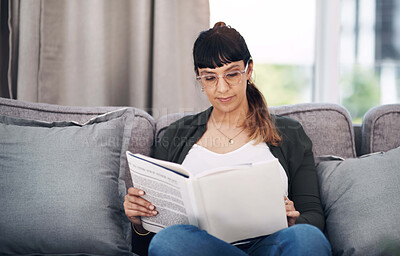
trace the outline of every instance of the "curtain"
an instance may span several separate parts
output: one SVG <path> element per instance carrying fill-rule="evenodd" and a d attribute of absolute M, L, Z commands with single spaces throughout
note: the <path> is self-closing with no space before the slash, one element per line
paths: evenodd
<path fill-rule="evenodd" d="M 120 0 L 116 1 L 100 0 L 22 0 L 9 0 L 9 40 L 8 85 L 1 84 L 2 91 L 8 91 L 10 97 L 20 100 L 65 105 L 94 106 L 132 106 L 144 109 L 152 113 L 154 117 L 178 111 L 197 111 L 208 106 L 208 102 L 195 81 L 191 51 L 195 40 L 199 33 L 209 27 L 209 9 L 208 0 Z"/>

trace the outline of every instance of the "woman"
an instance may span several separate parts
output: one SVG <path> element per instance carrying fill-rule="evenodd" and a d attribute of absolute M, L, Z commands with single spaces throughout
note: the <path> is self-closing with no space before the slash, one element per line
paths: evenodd
<path fill-rule="evenodd" d="M 262 95 L 251 80 L 253 65 L 250 53 L 242 36 L 234 29 L 219 21 L 212 29 L 201 32 L 193 47 L 194 67 L 197 77 L 212 106 L 207 110 L 196 115 L 185 117 L 170 125 L 162 139 L 156 146 L 154 157 L 181 164 L 197 172 L 229 164 L 264 161 L 271 158 L 277 158 L 282 166 L 281 175 L 286 191 L 286 211 L 289 227 L 268 236 L 250 240 L 237 245 L 224 242 L 193 226 L 185 225 L 171 226 L 157 233 L 153 239 L 141 226 L 140 216 L 150 217 L 157 214 L 155 207 L 141 197 L 146 192 L 133 188 L 129 188 L 124 205 L 126 214 L 133 224 L 136 236 L 151 242 L 149 248 L 149 255 L 278 255 L 283 254 L 294 255 L 330 255 L 330 245 L 320 230 L 324 229 L 324 217 L 320 201 L 311 143 L 300 124 L 292 119 L 270 115 Z"/>

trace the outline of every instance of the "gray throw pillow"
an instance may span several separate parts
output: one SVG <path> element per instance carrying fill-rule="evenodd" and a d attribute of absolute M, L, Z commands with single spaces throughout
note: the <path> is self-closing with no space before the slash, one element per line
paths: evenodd
<path fill-rule="evenodd" d="M 400 245 L 400 227 L 398 223 L 400 216 L 400 202 L 397 198 L 400 193 L 400 147 L 384 153 L 373 154 L 358 158 L 336 161 L 321 162 L 317 167 L 320 189 L 321 199 L 326 219 L 326 229 L 328 238 L 331 243 L 334 255 L 377 255 L 399 253 L 398 249 L 391 245 Z"/>
<path fill-rule="evenodd" d="M 99 116 L 82 125 L 72 122 L 45 122 L 0 116 L 0 255 L 74 254 L 97 255 L 131 255 L 131 246 L 130 223 L 123 212 L 123 198 L 126 193 L 124 178 L 126 162 L 125 153 L 128 147 L 133 123 L 134 114 L 132 109 L 126 108 Z"/>

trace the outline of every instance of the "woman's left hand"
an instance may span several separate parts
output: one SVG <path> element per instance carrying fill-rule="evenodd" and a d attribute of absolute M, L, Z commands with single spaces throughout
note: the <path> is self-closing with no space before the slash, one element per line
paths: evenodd
<path fill-rule="evenodd" d="M 286 212 L 288 224 L 289 227 L 295 225 L 296 218 L 297 219 L 300 215 L 301 214 L 297 211 L 296 210 L 294 206 L 294 202 L 290 200 L 285 196 L 284 196 Z"/>

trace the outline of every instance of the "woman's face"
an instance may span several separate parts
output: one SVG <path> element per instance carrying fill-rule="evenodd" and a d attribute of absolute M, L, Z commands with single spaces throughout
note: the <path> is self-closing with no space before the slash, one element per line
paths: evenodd
<path fill-rule="evenodd" d="M 248 105 L 246 94 L 247 82 L 251 76 L 253 68 L 253 63 L 249 62 L 247 69 L 243 61 L 236 61 L 214 69 L 208 68 L 198 68 L 199 76 L 202 77 L 201 83 L 208 98 L 208 99 L 213 106 L 215 110 L 225 113 L 229 113 L 235 111 L 245 110 L 247 113 Z M 205 83 L 211 79 L 216 79 L 215 86 L 206 86 Z M 232 83 L 236 75 L 240 76 L 240 83 Z M 208 75 L 215 75 L 213 76 L 208 77 Z M 242 72 L 245 70 L 246 68 L 246 72 Z"/>

